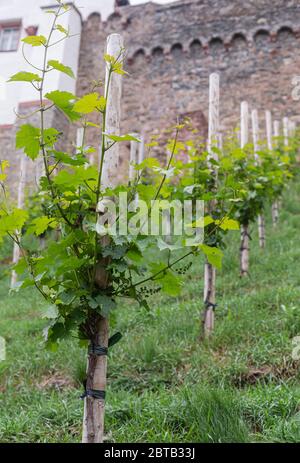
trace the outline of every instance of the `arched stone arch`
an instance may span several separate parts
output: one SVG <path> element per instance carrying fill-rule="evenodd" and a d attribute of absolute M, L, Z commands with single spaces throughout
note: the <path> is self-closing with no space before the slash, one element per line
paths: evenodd
<path fill-rule="evenodd" d="M 222 38 L 218 37 L 213 37 L 209 42 L 209 49 L 212 56 L 217 56 L 221 55 L 224 51 L 225 50 L 225 46 L 223 41 Z"/>
<path fill-rule="evenodd" d="M 233 35 L 230 41 L 230 44 L 233 50 L 246 50 L 248 47 L 247 39 L 245 35 L 241 32 L 238 32 Z"/>
<path fill-rule="evenodd" d="M 255 33 L 253 38 L 254 42 L 258 48 L 259 47 L 264 46 L 270 42 L 270 33 L 268 29 L 260 28 Z"/>
<path fill-rule="evenodd" d="M 153 48 L 151 52 L 151 55 L 154 60 L 162 60 L 164 55 L 164 51 L 162 47 L 158 46 L 157 46 Z"/>
<path fill-rule="evenodd" d="M 277 40 L 280 42 L 289 42 L 289 41 L 294 39 L 295 38 L 295 34 L 293 30 L 290 26 L 281 26 L 277 31 Z"/>
<path fill-rule="evenodd" d="M 183 47 L 181 43 L 174 43 L 176 44 L 172 45 L 170 52 L 174 59 L 177 59 L 181 57 L 183 53 Z"/>
<path fill-rule="evenodd" d="M 133 67 L 134 68 L 138 68 L 144 64 L 142 63 L 145 63 L 147 58 L 145 50 L 142 48 L 135 50 L 131 55 L 128 56 L 127 60 L 127 64 Z"/>
<path fill-rule="evenodd" d="M 191 56 L 194 58 L 195 58 L 199 57 L 202 53 L 203 49 L 201 41 L 199 39 L 195 39 L 190 43 L 189 47 Z"/>

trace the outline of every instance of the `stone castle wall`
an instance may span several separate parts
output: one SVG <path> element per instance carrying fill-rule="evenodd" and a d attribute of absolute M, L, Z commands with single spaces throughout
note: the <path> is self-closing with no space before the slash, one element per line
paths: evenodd
<path fill-rule="evenodd" d="M 264 129 L 263 110 L 271 109 L 275 118 L 282 119 L 283 115 L 293 116 L 300 115 L 300 104 L 292 99 L 292 78 L 300 73 L 300 5 L 294 0 L 182 0 L 162 6 L 152 3 L 117 8 L 106 22 L 102 22 L 99 14 L 93 13 L 83 24 L 77 91 L 78 96 L 91 90 L 93 82 L 104 78 L 103 54 L 107 35 L 114 32 L 121 33 L 124 37 L 127 54 L 126 70 L 131 74 L 124 79 L 122 127 L 122 133 L 139 132 L 147 138 L 150 134 L 176 122 L 178 116 L 189 115 L 205 137 L 207 128 L 208 90 L 209 73 L 219 72 L 221 79 L 221 129 L 232 128 L 238 124 L 241 101 L 246 99 L 252 108 L 260 110 L 260 127 Z M 89 129 L 87 143 L 96 146 L 100 143 L 98 130 Z M 69 130 L 69 147 L 71 138 L 75 141 L 75 127 Z M 128 158 L 129 148 L 123 148 L 122 159 Z"/>

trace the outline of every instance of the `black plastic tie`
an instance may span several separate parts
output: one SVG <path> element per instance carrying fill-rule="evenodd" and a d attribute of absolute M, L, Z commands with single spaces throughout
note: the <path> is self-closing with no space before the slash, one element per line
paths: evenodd
<path fill-rule="evenodd" d="M 204 303 L 206 304 L 205 305 L 207 309 L 208 309 L 212 308 L 215 312 L 216 307 L 217 309 L 217 304 L 214 304 L 208 301 Z"/>
<path fill-rule="evenodd" d="M 89 389 L 85 389 L 84 393 L 82 394 L 80 398 L 83 399 L 84 399 L 87 397 L 91 397 L 98 400 L 105 400 L 106 395 L 106 391 L 101 390 Z"/>
<path fill-rule="evenodd" d="M 92 345 L 89 345 L 88 353 L 91 355 L 102 356 L 107 356 L 108 354 L 108 349 L 107 347 L 99 346 L 91 344 Z"/>

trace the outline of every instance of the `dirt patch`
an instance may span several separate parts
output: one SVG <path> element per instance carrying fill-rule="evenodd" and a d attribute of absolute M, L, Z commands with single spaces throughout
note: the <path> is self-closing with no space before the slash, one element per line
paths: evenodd
<path fill-rule="evenodd" d="M 36 384 L 37 389 L 41 390 L 48 389 L 52 389 L 61 390 L 68 389 L 76 387 L 75 386 L 74 380 L 70 377 L 58 372 L 56 372 L 51 374 L 43 376 L 40 381 Z"/>
<path fill-rule="evenodd" d="M 295 377 L 299 374 L 300 370 L 300 362 L 284 357 L 280 364 L 274 365 L 263 365 L 260 367 L 249 367 L 247 371 L 239 376 L 234 383 L 236 386 L 243 387 L 249 385 L 253 385 L 261 381 L 278 380 L 286 380 Z"/>

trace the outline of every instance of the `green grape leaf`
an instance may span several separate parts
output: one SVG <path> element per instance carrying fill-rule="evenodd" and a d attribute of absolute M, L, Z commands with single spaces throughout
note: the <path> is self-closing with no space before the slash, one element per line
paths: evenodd
<path fill-rule="evenodd" d="M 39 236 L 45 232 L 49 227 L 54 228 L 57 224 L 53 218 L 48 218 L 47 216 L 43 216 L 35 219 L 31 222 L 28 228 L 26 233 L 27 235 L 32 234 L 36 234 L 34 235 Z"/>
<path fill-rule="evenodd" d="M 10 82 L 31 82 L 29 83 L 36 82 L 41 82 L 42 80 L 42 78 L 37 74 L 24 71 L 21 71 L 10 77 L 11 78 L 7 81 Z"/>
<path fill-rule="evenodd" d="M 56 60 L 49 60 L 48 62 L 48 66 L 51 67 L 56 70 L 66 74 L 67 75 L 72 78 L 75 78 L 75 76 L 72 69 L 70 67 L 66 66 L 58 61 Z"/>
<path fill-rule="evenodd" d="M 106 103 L 106 99 L 102 96 L 95 92 L 95 93 L 88 94 L 84 96 L 75 103 L 74 107 L 74 111 L 75 111 L 81 114 L 88 114 L 93 112 L 97 110 L 101 112 L 105 110 Z"/>
<path fill-rule="evenodd" d="M 34 160 L 38 157 L 40 149 L 40 129 L 33 126 L 29 124 L 25 124 L 20 127 L 17 132 L 16 137 L 16 149 L 23 149 L 27 156 Z"/>
<path fill-rule="evenodd" d="M 47 40 L 45 36 L 40 35 L 38 36 L 30 36 L 26 37 L 21 41 L 23 42 L 30 45 L 34 47 L 37 46 L 41 46 L 46 44 L 47 42 Z"/>
<path fill-rule="evenodd" d="M 115 142 L 132 141 L 140 142 L 140 139 L 137 138 L 132 135 L 128 134 L 121 136 L 105 133 L 104 134 L 105 136 Z"/>
<path fill-rule="evenodd" d="M 240 229 L 240 225 L 238 221 L 225 217 L 225 218 L 221 220 L 217 220 L 216 223 L 222 230 L 238 230 Z"/>
<path fill-rule="evenodd" d="M 57 24 L 55 28 L 59 31 L 67 36 L 69 35 L 69 33 L 62 25 L 58 24 Z"/>
<path fill-rule="evenodd" d="M 199 247 L 203 252 L 206 256 L 209 263 L 215 267 L 219 269 L 221 269 L 222 265 L 223 252 L 219 249 L 215 247 L 211 247 L 204 244 L 201 244 Z"/>
<path fill-rule="evenodd" d="M 63 91 L 56 90 L 46 94 L 45 97 L 46 98 L 53 102 L 57 108 L 61 110 L 71 121 L 75 121 L 81 118 L 80 114 L 76 113 L 74 110 L 74 105 L 76 98 L 72 93 Z"/>

